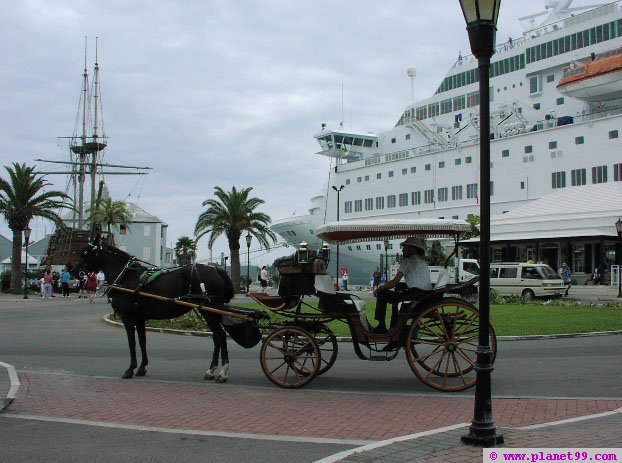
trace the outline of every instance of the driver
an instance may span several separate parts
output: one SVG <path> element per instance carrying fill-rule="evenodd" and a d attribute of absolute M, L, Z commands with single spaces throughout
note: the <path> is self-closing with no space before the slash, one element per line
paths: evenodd
<path fill-rule="evenodd" d="M 428 291 L 432 289 L 429 267 L 423 259 L 425 252 L 425 248 L 421 240 L 415 237 L 410 237 L 400 244 L 402 248 L 403 256 L 400 266 L 395 276 L 388 282 L 379 286 L 374 291 L 374 296 L 377 296 L 375 318 L 379 325 L 373 331 L 378 333 L 387 332 L 385 319 L 387 303 L 396 304 L 417 295 L 421 290 Z M 397 286 L 403 276 L 407 290 L 405 291 L 389 290 Z M 391 318 L 393 323 L 394 317 Z"/>

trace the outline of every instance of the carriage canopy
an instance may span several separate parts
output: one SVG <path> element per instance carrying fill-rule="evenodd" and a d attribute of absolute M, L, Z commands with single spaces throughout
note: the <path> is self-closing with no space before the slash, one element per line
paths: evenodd
<path fill-rule="evenodd" d="M 470 231 L 470 225 L 467 221 L 451 219 L 361 219 L 345 221 L 330 222 L 320 226 L 316 229 L 316 235 L 321 239 L 333 244 L 344 244 L 374 240 L 395 239 L 416 236 L 423 238 L 443 238 L 456 237 L 463 233 Z"/>

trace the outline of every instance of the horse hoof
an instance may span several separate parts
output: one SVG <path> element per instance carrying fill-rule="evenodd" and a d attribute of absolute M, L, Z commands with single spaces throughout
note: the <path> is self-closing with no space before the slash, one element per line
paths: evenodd
<path fill-rule="evenodd" d="M 131 379 L 134 375 L 133 371 L 129 370 L 126 370 L 122 376 L 122 379 Z"/>
<path fill-rule="evenodd" d="M 136 372 L 136 376 L 137 376 L 141 377 L 146 375 L 146 373 L 147 373 L 145 368 L 139 368 Z"/>
<path fill-rule="evenodd" d="M 227 382 L 228 378 L 227 376 L 222 375 L 218 375 L 215 380 L 216 383 L 223 383 Z"/>
<path fill-rule="evenodd" d="M 213 372 L 212 372 L 208 370 L 205 374 L 204 376 L 204 380 L 214 380 L 216 377 Z"/>

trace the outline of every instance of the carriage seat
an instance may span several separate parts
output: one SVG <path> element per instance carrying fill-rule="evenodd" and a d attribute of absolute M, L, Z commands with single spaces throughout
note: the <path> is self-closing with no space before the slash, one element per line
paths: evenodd
<path fill-rule="evenodd" d="M 352 309 L 356 309 L 364 326 L 367 326 L 366 309 L 366 305 L 365 301 L 358 299 L 353 299 L 352 294 L 342 292 L 338 293 L 335 291 L 333 279 L 330 275 L 315 275 L 315 281 L 314 285 L 318 296 L 320 300 L 319 309 L 325 311 L 331 311 L 335 310 L 341 312 L 347 313 L 352 312 Z"/>

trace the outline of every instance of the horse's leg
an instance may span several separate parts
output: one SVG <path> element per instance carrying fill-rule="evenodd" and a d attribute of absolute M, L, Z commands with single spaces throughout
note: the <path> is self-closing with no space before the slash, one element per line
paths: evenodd
<path fill-rule="evenodd" d="M 218 374 L 216 378 L 216 382 L 226 382 L 228 378 L 229 363 L 228 352 L 227 346 L 226 333 L 223 328 L 222 325 L 218 324 L 217 332 L 219 333 L 217 337 L 215 333 L 214 339 L 218 344 L 218 348 L 221 352 L 221 362 L 222 368 Z"/>
<path fill-rule="evenodd" d="M 137 366 L 136 350 L 135 327 L 133 321 L 127 320 L 122 320 L 126 331 L 130 353 L 131 362 L 128 368 L 121 377 L 124 379 L 131 379 L 134 375 L 134 370 Z"/>
<path fill-rule="evenodd" d="M 217 330 L 220 326 L 215 323 L 209 316 L 203 316 L 210 329 L 212 333 L 212 336 L 214 347 L 211 364 L 209 368 L 206 372 L 204 376 L 204 380 L 214 380 L 218 374 L 216 373 L 218 366 L 218 358 L 220 351 L 220 345 L 217 341 Z"/>
<path fill-rule="evenodd" d="M 146 367 L 148 364 L 148 360 L 146 344 L 146 337 L 145 320 L 141 319 L 137 321 L 136 326 L 141 353 L 141 363 L 136 372 L 136 376 L 146 376 Z"/>

